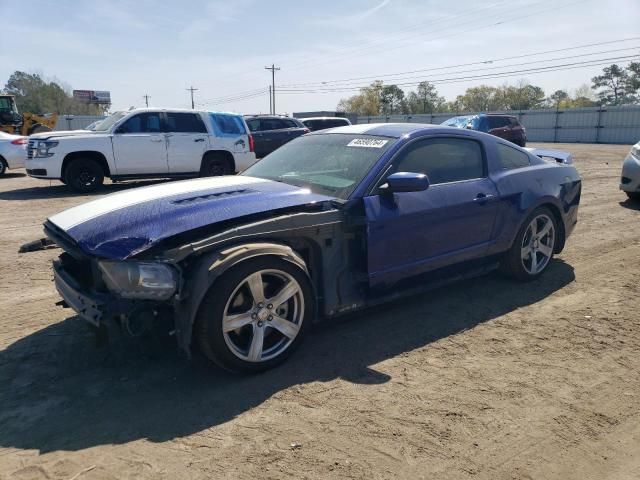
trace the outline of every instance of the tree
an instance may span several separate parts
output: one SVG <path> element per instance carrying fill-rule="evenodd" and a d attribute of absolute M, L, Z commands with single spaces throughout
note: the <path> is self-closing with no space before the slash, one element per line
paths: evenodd
<path fill-rule="evenodd" d="M 532 85 L 521 79 L 515 86 L 503 86 L 501 93 L 503 97 L 503 108 L 510 110 L 525 110 L 539 108 L 542 106 L 545 100 L 545 94 L 543 89 L 537 86 Z"/>
<path fill-rule="evenodd" d="M 603 74 L 592 78 L 593 89 L 599 89 L 598 96 L 603 103 L 611 105 L 618 105 L 622 104 L 625 98 L 626 91 L 629 81 L 629 75 L 625 69 L 613 63 L 612 65 L 603 69 Z"/>
<path fill-rule="evenodd" d="M 398 107 L 402 106 L 404 99 L 404 91 L 396 85 L 387 85 L 382 88 L 380 95 L 380 102 L 382 106 L 384 114 L 388 114 L 392 115 L 397 108 Z"/>
<path fill-rule="evenodd" d="M 548 105 L 556 108 L 560 108 L 564 106 L 563 104 L 570 98 L 568 93 L 564 90 L 557 90 L 548 97 L 547 101 Z"/>
<path fill-rule="evenodd" d="M 640 62 L 632 62 L 628 65 L 627 70 L 628 76 L 626 84 L 626 90 L 628 95 L 634 95 L 635 97 L 634 101 L 638 101 L 638 97 L 640 96 Z"/>
<path fill-rule="evenodd" d="M 463 95 L 459 95 L 456 99 L 456 102 L 460 108 L 458 110 L 479 112 L 484 111 L 499 110 L 503 108 L 503 104 L 500 92 L 498 88 L 485 85 L 479 85 L 481 86 L 468 88 Z"/>
<path fill-rule="evenodd" d="M 337 110 L 365 116 L 375 116 L 379 114 L 381 109 L 381 105 L 380 100 L 383 83 L 380 81 L 374 81 L 370 86 L 360 89 L 360 93 L 345 99 L 341 99 L 337 106 Z"/>
<path fill-rule="evenodd" d="M 38 74 L 32 74 L 16 70 L 9 78 L 4 89 L 8 94 L 15 95 L 18 108 L 20 112 L 71 114 L 103 114 L 109 106 L 86 104 L 78 101 L 71 96 L 70 89 L 65 88 L 55 81 L 46 81 Z"/>

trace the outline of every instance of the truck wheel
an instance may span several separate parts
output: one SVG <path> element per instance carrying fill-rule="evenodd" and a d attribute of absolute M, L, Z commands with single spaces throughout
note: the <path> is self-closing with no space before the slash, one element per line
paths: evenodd
<path fill-rule="evenodd" d="M 88 193 L 96 190 L 104 183 L 104 173 L 101 167 L 95 160 L 89 159 L 74 159 L 66 169 L 64 176 L 64 182 L 75 191 L 82 193 Z"/>
<path fill-rule="evenodd" d="M 555 217 L 548 208 L 541 207 L 534 210 L 521 227 L 510 250 L 506 254 L 502 266 L 503 270 L 515 279 L 522 281 L 528 281 L 533 280 L 542 274 L 552 259 L 557 238 L 557 227 Z"/>
<path fill-rule="evenodd" d="M 6 172 L 8 167 L 6 161 L 5 162 L 4 158 L 0 157 L 0 176 L 3 176 Z"/>
<path fill-rule="evenodd" d="M 627 196 L 630 200 L 640 200 L 640 192 L 625 192 Z"/>
<path fill-rule="evenodd" d="M 194 329 L 195 338 L 203 354 L 215 363 L 225 369 L 238 372 L 255 373 L 269 369 L 283 362 L 301 342 L 310 327 L 314 310 L 314 298 L 309 280 L 304 272 L 290 262 L 274 257 L 262 257 L 240 263 L 221 276 L 206 294 L 199 308 Z"/>
<path fill-rule="evenodd" d="M 204 157 L 202 163 L 200 174 L 201 177 L 230 175 L 233 174 L 231 166 L 227 158 L 222 155 L 214 153 L 207 153 Z"/>

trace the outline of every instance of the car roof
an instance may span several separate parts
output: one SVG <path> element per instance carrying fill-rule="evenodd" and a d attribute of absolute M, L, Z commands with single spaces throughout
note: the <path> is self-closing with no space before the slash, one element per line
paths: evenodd
<path fill-rule="evenodd" d="M 449 128 L 438 125 L 415 123 L 375 123 L 373 124 L 361 124 L 337 127 L 321 131 L 313 132 L 308 135 L 329 134 L 337 133 L 344 134 L 357 134 L 385 136 L 395 138 L 399 138 L 405 135 L 418 131 L 425 130 Z"/>
<path fill-rule="evenodd" d="M 309 120 L 313 121 L 322 120 L 343 120 L 350 121 L 345 117 L 328 117 L 324 116 L 326 117 L 311 117 L 299 118 L 297 119 L 303 122 Z"/>
<path fill-rule="evenodd" d="M 239 113 L 228 112 L 207 110 L 178 108 L 164 108 L 142 107 L 129 110 L 125 110 L 114 112 L 115 113 L 121 113 L 128 114 L 133 113 L 150 112 L 191 113 L 204 113 L 208 114 L 210 113 L 230 115 L 241 116 Z"/>

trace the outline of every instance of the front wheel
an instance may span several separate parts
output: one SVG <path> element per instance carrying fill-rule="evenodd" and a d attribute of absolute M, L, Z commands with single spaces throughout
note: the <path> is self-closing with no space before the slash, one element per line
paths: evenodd
<path fill-rule="evenodd" d="M 537 209 L 527 218 L 517 235 L 512 246 L 505 256 L 502 267 L 511 276 L 522 281 L 530 281 L 540 276 L 547 267 L 553 256 L 557 237 L 557 227 L 555 217 L 549 209 L 542 207 Z"/>
<path fill-rule="evenodd" d="M 2 176 L 6 173 L 7 169 L 7 165 L 5 161 L 1 156 L 0 158 L 0 176 Z"/>
<path fill-rule="evenodd" d="M 104 183 L 104 173 L 101 166 L 94 159 L 74 159 L 66 169 L 64 176 L 64 183 L 71 187 L 74 191 L 81 193 L 89 193 L 98 189 Z"/>
<path fill-rule="evenodd" d="M 227 370 L 252 373 L 267 370 L 284 361 L 301 342 L 310 326 L 314 310 L 314 298 L 308 277 L 301 269 L 289 262 L 275 257 L 264 257 L 248 260 L 229 270 L 210 288 L 200 306 L 196 320 L 195 331 L 196 340 L 202 352 L 212 361 Z"/>

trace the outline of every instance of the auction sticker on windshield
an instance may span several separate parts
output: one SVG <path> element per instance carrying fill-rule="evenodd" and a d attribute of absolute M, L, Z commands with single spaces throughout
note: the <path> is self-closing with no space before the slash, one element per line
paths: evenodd
<path fill-rule="evenodd" d="M 350 147 L 378 148 L 382 148 L 389 140 L 375 139 L 361 138 L 357 138 L 349 142 L 347 146 Z"/>

